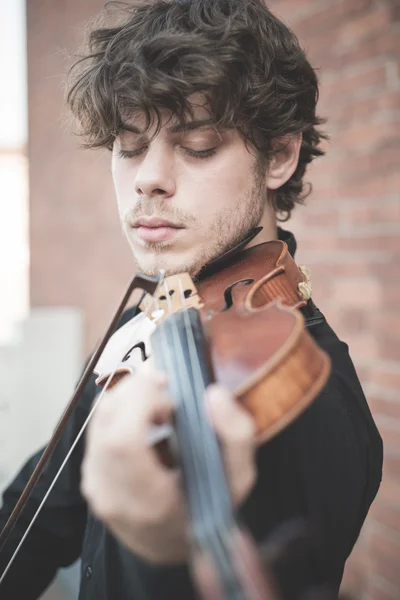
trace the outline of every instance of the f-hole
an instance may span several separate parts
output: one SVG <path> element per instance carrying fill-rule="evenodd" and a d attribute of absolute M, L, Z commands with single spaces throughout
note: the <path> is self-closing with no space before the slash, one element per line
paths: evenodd
<path fill-rule="evenodd" d="M 130 358 L 132 353 L 134 349 L 139 349 L 141 353 L 141 359 L 143 362 L 147 360 L 148 356 L 147 356 L 144 342 L 139 342 L 130 349 L 126 354 L 122 360 L 122 362 L 126 362 Z"/>
<path fill-rule="evenodd" d="M 225 306 L 222 310 L 221 312 L 223 312 L 229 310 L 233 305 L 234 300 L 233 299 L 233 291 L 236 286 L 243 284 L 248 286 L 254 283 L 254 279 L 247 279 L 245 280 L 240 280 L 236 282 L 227 288 L 224 293 Z"/>

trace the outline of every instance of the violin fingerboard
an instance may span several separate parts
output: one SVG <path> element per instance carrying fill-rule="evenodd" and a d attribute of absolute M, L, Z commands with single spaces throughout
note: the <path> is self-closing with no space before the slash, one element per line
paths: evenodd
<path fill-rule="evenodd" d="M 196 552 L 207 558 L 207 562 L 213 565 L 221 588 L 223 592 L 222 598 L 245 600 L 235 568 L 232 554 L 233 548 L 233 534 L 237 529 L 234 511 L 227 482 L 218 440 L 208 418 L 204 400 L 205 389 L 214 380 L 208 357 L 206 336 L 197 310 L 190 309 L 171 315 L 158 326 L 151 338 L 152 354 L 156 367 L 166 373 L 169 387 L 169 392 L 176 405 L 175 422 L 175 431 L 184 490 L 189 510 L 191 538 Z"/>

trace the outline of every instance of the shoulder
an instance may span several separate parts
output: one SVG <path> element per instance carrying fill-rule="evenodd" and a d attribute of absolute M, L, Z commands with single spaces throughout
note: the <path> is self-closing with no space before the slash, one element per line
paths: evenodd
<path fill-rule="evenodd" d="M 298 419 L 261 449 L 259 460 L 267 470 L 276 462 L 284 464 L 290 477 L 297 478 L 301 472 L 303 477 L 313 482 L 313 488 L 316 480 L 323 482 L 331 489 L 336 486 L 343 490 L 343 485 L 362 488 L 368 505 L 376 494 L 380 484 L 382 472 L 383 452 L 382 440 L 375 423 L 349 353 L 348 345 L 339 339 L 319 310 L 320 318 L 315 326 L 309 327 L 310 333 L 321 347 L 330 355 L 332 366 L 331 373 L 326 385 L 311 405 Z"/>

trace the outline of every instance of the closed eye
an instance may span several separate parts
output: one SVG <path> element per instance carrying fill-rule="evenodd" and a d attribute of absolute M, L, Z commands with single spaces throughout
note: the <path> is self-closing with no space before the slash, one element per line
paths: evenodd
<path fill-rule="evenodd" d="M 134 158 L 140 156 L 147 148 L 148 147 L 144 147 L 134 150 L 124 150 L 120 149 L 117 155 L 121 158 Z"/>
<path fill-rule="evenodd" d="M 182 148 L 187 155 L 195 158 L 204 159 L 215 155 L 218 148 L 214 147 L 209 149 L 201 150 L 195 150 L 188 148 Z M 146 146 L 133 150 L 124 150 L 120 149 L 118 153 L 118 157 L 128 159 L 137 157 L 144 153 L 147 149 L 147 146 Z"/>
<path fill-rule="evenodd" d="M 190 156 L 201 159 L 207 158 L 215 155 L 218 148 L 214 147 L 209 149 L 196 151 L 188 148 L 183 148 L 184 151 Z"/>

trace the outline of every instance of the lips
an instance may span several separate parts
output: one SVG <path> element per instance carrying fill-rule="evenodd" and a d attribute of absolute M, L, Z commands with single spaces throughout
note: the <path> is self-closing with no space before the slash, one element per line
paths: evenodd
<path fill-rule="evenodd" d="M 161 228 L 165 227 L 179 229 L 183 228 L 183 227 L 170 221 L 159 218 L 154 217 L 150 218 L 141 218 L 135 221 L 133 225 L 134 228 L 142 227 L 151 228 Z"/>
<path fill-rule="evenodd" d="M 178 234 L 178 232 L 184 229 L 183 227 L 164 219 L 157 218 L 142 218 L 137 220 L 133 225 L 133 227 L 136 231 L 139 238 L 145 242 L 164 242 L 170 240 Z"/>

